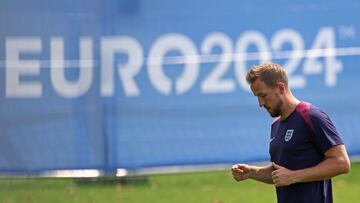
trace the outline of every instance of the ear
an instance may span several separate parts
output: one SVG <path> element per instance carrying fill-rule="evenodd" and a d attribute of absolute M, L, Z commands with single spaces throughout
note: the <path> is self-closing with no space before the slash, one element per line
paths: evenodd
<path fill-rule="evenodd" d="M 285 94 L 286 89 L 286 85 L 282 82 L 278 82 L 277 85 L 278 91 L 279 89 L 280 94 Z"/>

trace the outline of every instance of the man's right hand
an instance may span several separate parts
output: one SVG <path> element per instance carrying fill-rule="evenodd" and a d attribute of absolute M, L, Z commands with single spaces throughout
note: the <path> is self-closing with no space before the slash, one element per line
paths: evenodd
<path fill-rule="evenodd" d="M 249 178 L 250 178 L 251 174 L 251 166 L 244 164 L 234 164 L 231 169 L 233 177 L 236 181 L 240 181 L 245 180 Z"/>

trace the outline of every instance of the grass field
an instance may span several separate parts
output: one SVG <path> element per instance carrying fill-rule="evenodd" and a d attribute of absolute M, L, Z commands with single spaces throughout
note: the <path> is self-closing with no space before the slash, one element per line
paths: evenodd
<path fill-rule="evenodd" d="M 156 175 L 144 177 L 139 177 L 128 179 L 121 179 L 109 181 L 92 181 L 86 180 L 45 178 L 37 179 L 33 178 L 21 179 L 0 179 L 0 203 L 61 203 L 65 202 L 70 203 L 154 203 L 229 203 L 237 202 L 250 203 L 276 203 L 275 191 L 273 186 L 249 180 L 237 183 L 233 180 L 229 171 L 223 171 L 221 172 L 191 173 L 187 174 Z M 360 202 L 360 163 L 353 163 L 351 173 L 346 175 L 342 175 L 333 179 L 333 186 L 335 202 L 342 203 L 351 203 Z"/>

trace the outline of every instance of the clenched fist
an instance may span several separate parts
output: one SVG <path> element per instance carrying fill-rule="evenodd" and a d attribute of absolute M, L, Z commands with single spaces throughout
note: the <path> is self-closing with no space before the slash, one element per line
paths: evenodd
<path fill-rule="evenodd" d="M 249 165 L 243 164 L 234 164 L 231 169 L 233 177 L 236 181 L 241 181 L 247 179 L 251 177 L 251 167 Z"/>

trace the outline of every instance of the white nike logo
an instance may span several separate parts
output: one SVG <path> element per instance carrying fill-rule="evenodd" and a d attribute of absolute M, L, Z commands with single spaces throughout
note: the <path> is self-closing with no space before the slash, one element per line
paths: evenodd
<path fill-rule="evenodd" d="M 270 137 L 270 142 L 272 142 L 275 138 L 276 137 L 272 137 L 271 139 Z"/>

